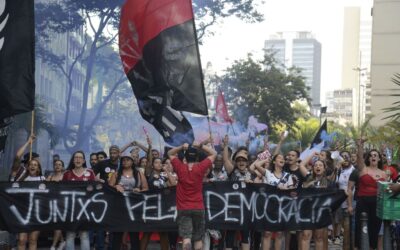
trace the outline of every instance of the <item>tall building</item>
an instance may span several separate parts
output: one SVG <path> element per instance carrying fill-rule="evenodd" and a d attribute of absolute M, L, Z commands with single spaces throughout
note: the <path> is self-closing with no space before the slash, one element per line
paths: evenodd
<path fill-rule="evenodd" d="M 340 90 L 335 90 L 327 93 L 326 98 L 327 108 L 327 112 L 326 116 L 332 120 L 344 126 L 350 123 L 353 123 L 353 110 L 357 108 L 357 100 L 356 93 L 354 89 L 338 89 Z"/>
<path fill-rule="evenodd" d="M 383 119 L 392 113 L 384 113 L 383 109 L 393 106 L 393 103 L 398 101 L 400 99 L 389 95 L 396 94 L 400 94 L 400 88 L 391 81 L 391 79 L 395 73 L 400 73 L 400 24 L 400 0 L 384 1 L 386 0 L 374 0 L 373 13 L 372 43 L 371 64 L 371 90 L 372 94 L 371 99 L 371 113 L 375 116 L 372 120 L 372 125 L 382 125 L 388 121 Z"/>
<path fill-rule="evenodd" d="M 275 59 L 286 67 L 290 67 L 295 66 L 302 69 L 302 74 L 305 78 L 305 85 L 310 88 L 309 95 L 311 98 L 311 110 L 314 115 L 318 115 L 320 108 L 321 65 L 321 44 L 314 38 L 310 32 L 280 32 L 265 41 L 265 49 L 269 51 L 273 51 Z"/>
<path fill-rule="evenodd" d="M 353 125 L 361 125 L 365 119 L 366 111 L 366 100 L 370 98 L 366 94 L 371 92 L 367 92 L 370 68 L 371 46 L 372 22 L 371 12 L 370 8 L 350 7 L 344 7 L 343 41 L 342 84 L 342 89 L 354 89 L 356 101 L 357 104 L 352 112 L 353 115 L 352 120 Z"/>

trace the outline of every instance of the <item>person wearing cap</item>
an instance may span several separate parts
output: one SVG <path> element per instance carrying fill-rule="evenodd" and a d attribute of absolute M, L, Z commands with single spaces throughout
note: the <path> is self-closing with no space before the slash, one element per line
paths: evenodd
<path fill-rule="evenodd" d="M 182 145 L 171 149 L 168 153 L 172 165 L 179 179 L 176 190 L 176 198 L 178 230 L 183 240 L 183 250 L 187 250 L 192 249 L 191 242 L 194 241 L 194 249 L 202 249 L 202 239 L 205 233 L 205 215 L 203 197 L 203 177 L 208 169 L 211 168 L 216 156 L 215 150 L 208 146 L 201 144 L 192 144 L 192 148 L 186 143 Z M 203 150 L 208 155 L 205 159 L 198 163 L 198 155 L 197 150 Z M 182 162 L 178 157 L 179 151 L 184 151 L 186 163 Z"/>
<path fill-rule="evenodd" d="M 230 181 L 252 182 L 252 177 L 250 172 L 248 168 L 249 167 L 248 156 L 248 152 L 246 147 L 239 147 L 233 155 L 233 163 L 229 158 L 229 152 L 228 148 L 229 142 L 229 138 L 227 135 L 224 137 L 223 144 L 224 148 L 223 155 L 224 164 Z M 242 236 L 241 249 L 245 250 L 250 249 L 250 230 L 244 230 L 240 232 Z M 226 249 L 233 249 L 233 245 L 235 238 L 236 231 L 226 231 L 225 243 L 226 245 Z"/>
<path fill-rule="evenodd" d="M 118 164 L 120 156 L 120 150 L 118 146 L 116 145 L 112 145 L 109 149 L 109 159 L 103 160 L 104 161 L 99 161 L 93 168 L 93 170 L 96 176 L 97 177 L 103 182 L 108 182 L 109 179 L 112 174 L 117 171 L 118 167 Z"/>
<path fill-rule="evenodd" d="M 120 168 L 115 172 L 111 176 L 108 182 L 108 184 L 116 189 L 117 191 L 122 193 L 127 192 L 140 192 L 148 190 L 148 184 L 144 174 L 137 170 L 134 166 L 134 162 L 133 158 L 129 155 L 123 155 L 120 160 Z M 113 247 L 110 249 L 120 249 L 121 247 L 124 232 L 113 232 L 112 242 L 111 246 Z M 131 249 L 139 250 L 140 246 L 139 236 L 139 232 L 130 232 L 129 235 L 131 243 Z"/>
<path fill-rule="evenodd" d="M 109 149 L 109 159 L 106 159 L 98 162 L 93 168 L 93 170 L 96 176 L 97 180 L 101 181 L 102 182 L 107 183 L 112 175 L 117 171 L 119 165 L 120 155 L 120 150 L 118 146 L 116 145 L 112 145 Z M 105 234 L 104 230 L 97 230 L 99 231 L 95 231 L 96 247 L 96 249 L 103 250 L 105 245 Z"/>
<path fill-rule="evenodd" d="M 154 157 L 153 153 L 154 149 L 152 149 L 152 142 L 149 136 L 147 135 L 146 134 L 146 139 L 148 146 L 148 147 L 145 146 L 141 143 L 135 140 L 127 144 L 121 148 L 121 153 L 122 153 L 127 149 L 130 147 L 135 147 L 135 148 L 131 150 L 131 155 L 134 160 L 134 163 L 137 168 L 144 173 L 147 178 L 150 176 L 151 172 L 151 164 L 153 160 L 153 158 L 158 158 L 160 154 L 158 154 Z M 143 150 L 146 154 L 146 156 L 139 158 L 139 149 Z"/>
<path fill-rule="evenodd" d="M 13 182 L 14 181 L 20 178 L 26 171 L 30 158 L 30 154 L 29 152 L 24 155 L 23 155 L 26 150 L 30 144 L 34 143 L 32 142 L 36 139 L 36 135 L 31 134 L 25 144 L 20 147 L 17 152 L 15 156 L 9 177 L 9 181 Z M 30 159 L 40 160 L 39 158 L 39 154 L 32 152 L 32 158 Z M 22 155 L 23 159 L 21 160 Z"/>

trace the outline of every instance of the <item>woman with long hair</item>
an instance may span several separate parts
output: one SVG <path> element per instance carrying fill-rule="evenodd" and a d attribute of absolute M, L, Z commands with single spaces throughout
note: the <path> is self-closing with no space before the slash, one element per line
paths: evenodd
<path fill-rule="evenodd" d="M 150 190 L 158 189 L 162 189 L 167 187 L 170 185 L 169 182 L 168 174 L 165 170 L 162 165 L 162 160 L 159 158 L 153 158 L 152 161 L 152 171 L 149 177 L 148 178 L 148 185 Z M 164 232 L 159 232 L 161 250 L 168 250 L 169 248 L 169 244 L 168 233 Z M 152 232 L 144 232 L 140 244 L 140 249 L 143 250 L 147 249 L 147 248 Z"/>
<path fill-rule="evenodd" d="M 64 171 L 64 162 L 61 160 L 55 160 L 53 163 L 53 173 L 48 176 L 46 180 L 47 181 L 58 182 L 62 180 Z M 62 230 L 55 230 L 53 236 L 53 241 L 50 250 L 55 250 L 58 243 L 59 242 L 60 242 L 58 248 L 56 248 L 60 250 L 64 249 L 66 242 L 65 242 L 62 234 Z"/>
<path fill-rule="evenodd" d="M 334 188 L 334 182 L 330 181 L 326 174 L 327 174 L 327 166 L 325 161 L 318 159 L 312 163 L 312 172 L 303 184 L 303 188 Z M 301 249 L 304 250 L 310 249 L 310 243 L 312 235 L 314 235 L 315 245 L 315 250 L 321 250 L 325 249 L 324 240 L 327 235 L 327 227 L 313 230 L 303 230 L 300 234 L 300 239 Z M 305 160 L 301 162 L 302 165 L 307 164 L 311 160 L 312 156 Z"/>
<path fill-rule="evenodd" d="M 291 175 L 283 170 L 285 162 L 285 157 L 281 154 L 277 154 L 273 156 L 273 157 L 270 163 L 269 168 L 264 168 L 263 165 L 269 162 L 269 158 L 263 161 L 258 160 L 253 163 L 250 167 L 250 171 L 255 172 L 256 169 L 263 177 L 263 182 L 269 185 L 275 186 L 280 189 L 290 189 Z M 262 245 L 264 250 L 269 250 L 271 247 L 271 243 L 273 232 L 269 231 L 264 231 Z M 280 250 L 282 247 L 283 236 L 283 232 L 275 232 L 275 236 L 274 249 L 276 250 Z"/>
<path fill-rule="evenodd" d="M 86 164 L 85 155 L 83 151 L 77 151 L 73 153 L 73 154 L 70 160 L 67 170 L 63 175 L 63 181 L 95 181 L 95 175 L 92 170 L 87 168 Z M 90 246 L 89 237 L 88 231 L 80 231 L 80 250 L 90 250 Z M 66 236 L 66 249 L 71 250 L 75 249 L 75 240 L 76 232 L 67 231 Z"/>
<path fill-rule="evenodd" d="M 377 181 L 387 181 L 387 176 L 383 168 L 382 158 L 380 152 L 374 149 L 371 149 L 364 160 L 364 151 L 363 147 L 365 139 L 361 139 L 357 141 L 357 167 L 359 174 L 357 193 L 357 198 L 358 196 L 356 207 L 355 222 L 360 221 L 361 215 L 365 211 L 368 216 L 368 233 L 370 249 L 377 249 L 378 235 L 381 227 L 382 221 L 379 217 L 378 219 L 376 212 L 378 187 Z M 360 238 L 361 228 L 360 223 L 356 223 L 355 232 L 355 247 L 360 248 Z M 352 215 L 353 209 L 350 203 L 348 207 L 348 212 Z"/>
<path fill-rule="evenodd" d="M 134 166 L 134 159 L 130 156 L 122 156 L 120 160 L 120 167 L 117 172 L 113 173 L 108 181 L 110 186 L 114 187 L 117 191 L 122 193 L 127 192 L 140 192 L 148 190 L 148 186 L 147 181 L 143 173 L 137 170 Z M 124 233 L 122 232 L 114 232 L 112 240 L 112 249 L 117 249 L 117 250 L 121 248 L 122 241 Z M 131 249 L 139 250 L 140 246 L 139 237 L 139 232 L 131 232 L 129 233 L 131 244 Z"/>
<path fill-rule="evenodd" d="M 223 155 L 224 166 L 228 175 L 229 181 L 249 182 L 253 182 L 251 174 L 249 170 L 248 151 L 246 147 L 239 147 L 230 160 L 228 147 L 229 143 L 229 138 L 227 135 L 224 137 L 223 144 L 224 148 Z M 250 230 L 243 230 L 240 232 L 242 236 L 241 247 L 242 250 L 250 250 Z M 235 238 L 236 231 L 229 230 L 226 232 L 225 241 L 226 249 L 228 250 L 233 249 Z"/>
<path fill-rule="evenodd" d="M 40 162 L 37 160 L 33 159 L 28 162 L 28 166 L 25 172 L 18 180 L 19 181 L 43 181 L 46 179 L 45 178 L 42 174 L 42 170 Z M 18 250 L 24 250 L 26 249 L 26 245 L 28 242 L 29 246 L 29 250 L 33 250 L 37 249 L 37 242 L 40 232 L 41 231 L 33 231 L 28 233 L 24 232 L 18 234 Z"/>

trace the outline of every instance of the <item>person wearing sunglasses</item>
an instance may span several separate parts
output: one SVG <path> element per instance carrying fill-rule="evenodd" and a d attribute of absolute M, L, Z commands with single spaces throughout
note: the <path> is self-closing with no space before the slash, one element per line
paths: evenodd
<path fill-rule="evenodd" d="M 377 249 L 378 236 L 382 221 L 376 214 L 377 198 L 378 187 L 377 183 L 380 181 L 387 181 L 387 176 L 383 168 L 382 158 L 380 152 L 374 149 L 370 150 L 365 159 L 363 158 L 364 150 L 364 139 L 359 139 L 357 142 L 357 167 L 359 171 L 359 179 L 357 193 L 358 200 L 356 206 L 355 220 L 359 221 L 363 212 L 366 212 L 368 216 L 368 228 L 369 244 L 371 249 Z M 360 240 L 361 228 L 358 222 L 355 229 L 355 246 L 358 250 L 360 247 Z M 348 205 L 348 209 L 349 213 L 352 213 L 352 206 Z"/>

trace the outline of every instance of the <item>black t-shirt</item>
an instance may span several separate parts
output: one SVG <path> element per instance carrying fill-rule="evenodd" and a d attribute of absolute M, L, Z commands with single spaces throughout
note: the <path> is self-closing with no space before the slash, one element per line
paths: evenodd
<path fill-rule="evenodd" d="M 354 188 L 355 186 L 354 199 L 355 200 L 357 200 L 357 196 L 359 180 L 359 171 L 358 169 L 354 169 L 350 175 L 349 180 L 350 181 L 351 181 L 355 183 Z"/>
<path fill-rule="evenodd" d="M 294 183 L 294 189 L 298 189 L 302 188 L 303 183 L 305 179 L 305 178 L 302 174 L 300 170 L 300 168 L 295 169 L 297 170 L 292 171 L 289 166 L 284 166 L 284 171 L 292 175 L 293 175 L 293 181 L 297 180 L 297 183 Z"/>
<path fill-rule="evenodd" d="M 148 180 L 148 185 L 150 190 L 166 188 L 167 186 L 168 178 L 166 173 L 162 172 L 159 175 L 153 172 L 149 177 Z"/>
<path fill-rule="evenodd" d="M 106 159 L 106 160 L 100 162 L 96 164 L 93 168 L 95 175 L 100 174 L 100 179 L 101 179 L 107 182 L 110 177 L 111 177 L 112 173 L 116 172 L 118 168 L 118 164 L 113 164 L 110 159 Z"/>

